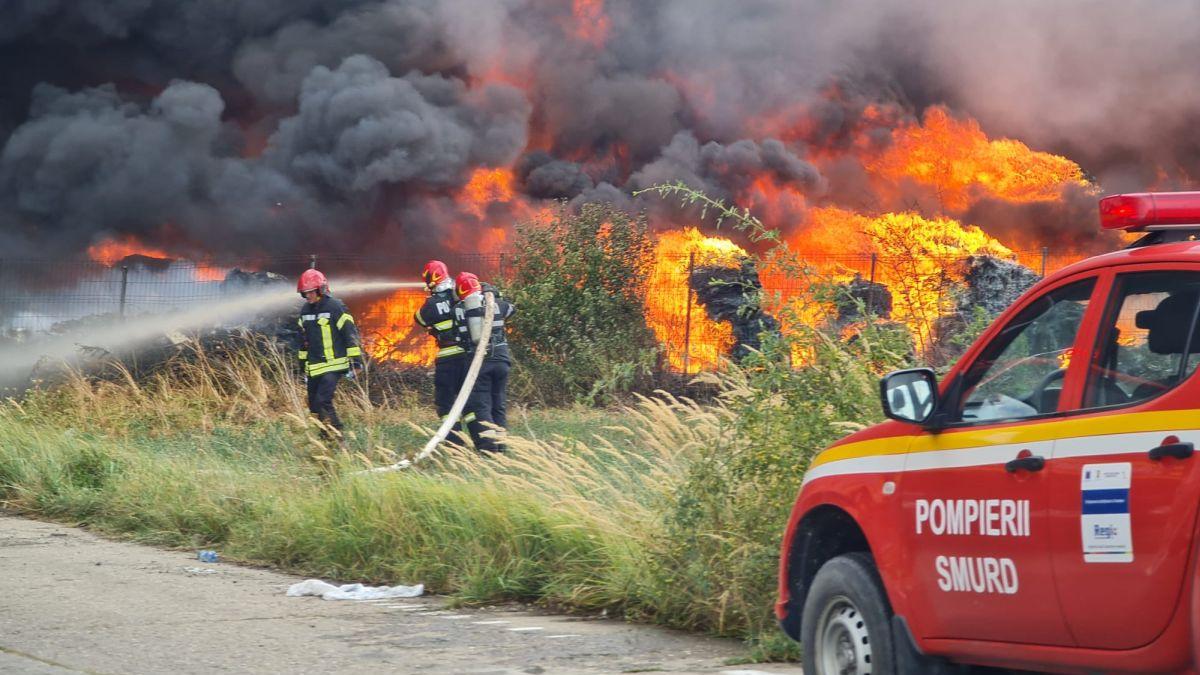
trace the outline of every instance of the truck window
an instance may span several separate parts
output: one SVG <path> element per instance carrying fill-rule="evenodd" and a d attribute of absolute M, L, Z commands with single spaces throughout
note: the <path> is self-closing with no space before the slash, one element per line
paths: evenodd
<path fill-rule="evenodd" d="M 1064 286 L 1047 293 L 1027 306 L 994 337 L 964 374 L 962 403 L 958 410 L 958 419 L 965 422 L 1023 418 L 1056 412 L 1064 376 L 1071 359 L 1071 351 L 1096 280 L 1091 278 Z"/>
<path fill-rule="evenodd" d="M 1116 406 L 1144 401 L 1168 390 L 1192 373 L 1200 357 L 1196 348 L 1200 338 L 1197 334 L 1197 311 L 1200 306 L 1200 273 L 1172 271 L 1135 273 L 1118 275 L 1113 296 L 1098 338 L 1096 356 L 1091 365 L 1084 399 L 1086 408 Z"/>

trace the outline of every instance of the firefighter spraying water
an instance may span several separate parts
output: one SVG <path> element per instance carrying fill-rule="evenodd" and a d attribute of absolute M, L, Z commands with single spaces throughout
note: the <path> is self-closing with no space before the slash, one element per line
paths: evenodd
<path fill-rule="evenodd" d="M 469 361 L 469 355 L 461 337 L 463 323 L 455 320 L 455 307 L 457 300 L 454 291 L 454 282 L 445 263 L 438 260 L 431 260 L 424 267 L 422 277 L 430 296 L 414 316 L 414 321 L 425 329 L 436 342 L 438 348 L 434 369 L 434 404 L 439 418 L 446 418 L 463 383 Z M 461 436 L 453 429 L 448 436 L 451 441 L 460 445 L 465 445 Z"/>
<path fill-rule="evenodd" d="M 464 409 L 468 412 L 462 419 L 467 425 L 476 449 L 481 452 L 501 452 L 504 448 L 500 436 L 506 426 L 506 387 L 510 362 L 504 320 L 515 313 L 515 307 L 502 298 L 498 290 L 489 284 L 482 284 L 474 273 L 464 272 L 452 280 L 447 266 L 442 261 L 432 260 L 425 265 L 422 276 L 430 296 L 414 316 L 414 321 L 427 330 L 438 346 L 434 377 L 434 405 L 442 422 L 438 431 L 412 460 L 403 460 L 394 465 L 375 470 L 388 471 L 406 467 L 428 456 L 439 443 L 447 438 L 457 445 L 465 445 L 465 441 L 456 429 Z"/>

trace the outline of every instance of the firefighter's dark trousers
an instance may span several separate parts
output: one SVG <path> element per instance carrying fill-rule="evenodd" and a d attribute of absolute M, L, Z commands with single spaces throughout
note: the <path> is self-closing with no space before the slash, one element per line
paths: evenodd
<path fill-rule="evenodd" d="M 510 365 L 507 360 L 484 360 L 467 405 L 468 428 L 477 449 L 488 452 L 500 452 L 504 450 L 503 442 L 483 433 L 490 428 L 484 423 L 490 423 L 507 429 L 506 400 L 506 391 Z"/>
<path fill-rule="evenodd" d="M 333 400 L 338 381 L 345 375 L 345 371 L 323 373 L 316 376 L 310 376 L 307 381 L 308 409 L 323 422 L 341 432 L 342 424 L 334 408 Z"/>
<path fill-rule="evenodd" d="M 442 359 L 435 362 L 434 379 L 434 400 L 437 413 L 440 418 L 444 418 L 450 411 L 456 398 L 462 387 L 469 365 L 469 358 L 458 358 Z M 460 445 L 466 445 L 465 440 L 457 429 L 452 429 L 446 438 L 451 442 Z"/>

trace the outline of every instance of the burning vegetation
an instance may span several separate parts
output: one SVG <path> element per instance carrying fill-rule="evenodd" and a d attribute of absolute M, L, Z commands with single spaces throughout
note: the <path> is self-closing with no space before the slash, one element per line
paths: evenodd
<path fill-rule="evenodd" d="M 698 270 L 736 268 L 747 255 L 743 249 L 727 239 L 703 236 L 695 227 L 679 231 L 662 233 L 658 238 L 647 296 L 646 321 L 664 348 L 669 366 L 682 372 L 693 373 L 716 367 L 722 357 L 728 355 L 734 343 L 732 324 L 709 317 L 705 309 L 697 304 L 692 278 Z"/>
<path fill-rule="evenodd" d="M 933 347 L 945 318 L 962 311 L 962 297 L 976 296 L 980 265 L 1025 270 L 1026 274 L 990 275 L 984 284 L 1012 276 L 1017 293 L 1027 287 L 1032 273 L 1018 261 L 1034 262 L 979 228 L 944 214 L 962 213 L 981 200 L 1001 200 L 1015 204 L 1056 201 L 1067 187 L 1089 188 L 1079 167 L 1066 158 L 1034 151 L 1016 140 L 989 140 L 973 120 L 954 120 L 945 109 L 930 109 L 922 124 L 896 129 L 894 143 L 865 163 L 876 195 L 899 194 L 914 183 L 933 191 L 936 206 L 928 216 L 916 211 L 874 213 L 835 206 L 809 206 L 798 223 L 773 223 L 785 229 L 787 244 L 808 266 L 801 278 L 770 270 L 747 269 L 748 251 L 729 238 L 705 235 L 695 227 L 660 226 L 646 296 L 645 320 L 660 342 L 667 368 L 689 374 L 718 367 L 721 359 L 736 355 L 735 344 L 754 348 L 753 330 L 731 308 L 715 309 L 711 297 L 740 287 L 748 299 L 761 290 L 813 326 L 843 322 L 847 308 L 814 306 L 812 286 L 829 282 L 848 285 L 868 284 L 867 310 L 906 326 L 923 352 Z M 422 298 L 412 291 L 402 291 L 369 307 L 363 321 L 374 330 L 371 351 L 377 358 L 412 364 L 430 364 L 434 352 L 411 325 L 411 315 Z M 515 201 L 511 173 L 497 170 L 476 173 L 463 191 L 472 210 L 481 214 L 493 205 L 503 206 Z M 768 215 L 804 197 L 766 174 L 753 177 L 742 197 L 763 205 Z M 777 323 L 767 315 L 763 330 L 777 331 Z M 1087 250 L 1080 248 L 1067 256 L 1083 258 Z M 990 302 L 984 305 L 993 313 L 1003 309 Z M 1004 292 L 1010 302 L 1016 295 Z"/>
<path fill-rule="evenodd" d="M 44 55 L 22 66 L 0 62 L 5 96 L 0 98 L 0 231 L 9 257 L 92 260 L 115 269 L 134 260 L 192 260 L 192 281 L 219 282 L 235 265 L 293 274 L 315 252 L 330 273 L 411 279 L 423 257 L 491 256 L 473 271 L 503 282 L 517 223 L 547 221 L 561 204 L 574 213 L 591 202 L 646 215 L 657 242 L 645 300 L 644 320 L 660 343 L 664 366 L 681 373 L 713 368 L 743 340 L 726 312 L 711 309 L 703 276 L 736 277 L 807 326 L 836 322 L 837 308 L 814 300 L 813 287 L 864 281 L 888 296 L 888 317 L 906 327 L 924 352 L 938 339 L 938 322 L 957 311 L 959 288 L 972 284 L 965 261 L 982 257 L 1018 263 L 1040 274 L 1051 251 L 1056 266 L 1118 243 L 1093 235 L 1094 200 L 1099 190 L 1186 187 L 1197 170 L 1185 143 L 1148 143 L 1167 131 L 1127 127 L 1129 121 L 1104 118 L 1127 133 L 1095 134 L 1082 144 L 1067 122 L 1096 129 L 1101 107 L 1080 99 L 1071 120 L 1038 83 L 1072 81 L 1070 73 L 1023 72 L 1020 61 L 986 58 L 959 45 L 963 25 L 1007 26 L 1004 9 L 948 9 L 936 3 L 879 8 L 881 24 L 839 21 L 848 7 L 766 2 L 753 13 L 719 2 L 585 0 L 505 4 L 477 12 L 458 2 L 364 1 L 316 6 L 309 3 L 235 12 L 215 2 L 185 11 L 186 3 L 130 6 L 101 20 L 75 3 L 16 11 L 0 42 L 14 52 Z M 636 194 L 647 187 L 675 182 L 749 209 L 807 262 L 803 276 L 744 266 L 744 257 L 762 253 L 764 244 L 713 230 L 696 208 Z M 410 324 L 420 293 L 406 290 L 368 300 L 359 313 L 375 359 L 427 365 L 433 348 Z M 976 88 L 1009 81 L 1007 68 L 1019 72 L 1032 95 L 1016 97 Z M 1043 24 L 1025 19 L 1009 42 L 1022 45 Z M 815 26 L 842 26 L 830 48 L 825 30 L 804 37 Z M 918 24 L 922 40 L 896 40 Z M 1068 49 L 1102 59 L 1084 43 Z M 1163 47 L 1159 61 L 1171 64 L 1174 52 Z M 1112 67 L 1147 72 L 1123 60 Z M 771 49 L 745 49 L 746 38 Z"/>
<path fill-rule="evenodd" d="M 364 327 L 363 338 L 367 355 L 378 361 L 388 361 L 412 365 L 432 365 L 437 352 L 436 343 L 415 326 L 413 318 L 428 296 L 422 289 L 402 289 L 385 298 L 370 304 L 362 312 L 359 321 Z"/>
<path fill-rule="evenodd" d="M 882 212 L 831 205 L 810 205 L 799 188 L 782 181 L 766 159 L 777 145 L 720 148 L 711 143 L 700 149 L 700 156 L 726 163 L 743 150 L 758 158 L 749 165 L 739 194 L 785 233 L 786 244 L 807 264 L 804 275 L 785 274 L 768 266 L 760 276 L 747 249 L 729 238 L 706 235 L 694 226 L 674 227 L 681 215 L 658 208 L 656 242 L 645 295 L 645 322 L 659 340 L 666 368 L 688 374 L 719 367 L 720 361 L 757 346 L 757 331 L 777 332 L 778 323 L 755 304 L 760 293 L 810 326 L 844 324 L 847 307 L 816 303 L 811 289 L 829 282 L 845 285 L 852 295 L 864 292 L 868 310 L 906 326 L 920 350 L 931 350 L 947 317 L 961 310 L 961 295 L 971 293 L 979 259 L 1022 269 L 1018 253 L 981 229 L 952 217 L 983 200 L 1023 203 L 1056 201 L 1067 187 L 1088 187 L 1078 166 L 1063 157 L 1037 152 L 1014 140 L 988 140 L 975 121 L 953 119 L 945 109 L 935 108 L 926 113 L 922 124 L 894 128 L 892 144 L 873 154 L 855 144 L 876 200 L 891 201 L 915 186 L 935 197 L 932 209 Z M 360 313 L 368 352 L 376 360 L 412 365 L 432 364 L 434 346 L 413 324 L 412 316 L 425 297 L 420 290 L 403 289 L 369 303 Z M 506 168 L 478 169 L 456 193 L 454 211 L 486 221 L 491 214 L 534 223 L 553 216 L 551 205 L 522 194 L 516 172 Z M 134 260 L 171 259 L 170 253 L 123 234 L 91 245 L 87 253 L 93 261 L 113 267 Z M 467 246 L 454 238 L 473 231 L 475 252 L 503 256 L 510 231 L 509 225 L 472 228 L 454 223 L 448 246 Z M 195 266 L 195 281 L 221 280 L 228 270 L 210 265 Z M 526 183 L 552 160 L 525 171 Z M 797 210 L 795 222 L 782 220 L 790 207 Z M 411 270 L 397 269 L 391 272 L 405 277 Z"/>

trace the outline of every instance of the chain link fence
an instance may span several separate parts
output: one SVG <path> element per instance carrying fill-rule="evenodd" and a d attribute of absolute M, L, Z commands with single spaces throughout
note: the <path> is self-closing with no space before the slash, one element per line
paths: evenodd
<path fill-rule="evenodd" d="M 44 332 L 65 332 L 96 317 L 125 317 L 151 315 L 221 301 L 252 283 L 267 283 L 264 271 L 279 275 L 269 282 L 291 284 L 305 268 L 318 265 L 328 276 L 335 294 L 340 280 L 416 281 L 427 258 L 410 256 L 299 256 L 262 259 L 242 269 L 183 261 L 133 257 L 112 265 L 89 260 L 65 261 L 0 259 L 0 335 L 21 337 Z M 647 317 L 664 347 L 664 362 L 670 369 L 694 371 L 714 366 L 731 346 L 731 333 L 708 318 L 689 282 L 695 267 L 694 257 L 678 256 L 656 261 L 660 268 L 655 285 L 648 289 Z M 346 298 L 367 340 L 385 341 L 394 357 L 404 350 L 428 351 L 428 340 L 411 325 L 411 307 L 424 293 L 418 288 L 392 294 L 384 293 Z M 915 267 L 950 270 L 964 258 L 889 259 L 873 253 L 808 256 L 803 261 L 819 272 L 835 278 L 886 282 L 888 275 Z M 447 254 L 443 258 L 452 271 L 473 271 L 485 280 L 506 277 L 506 254 Z M 1079 259 L 1079 255 L 1043 249 L 1017 252 L 1016 259 L 1035 273 L 1045 275 Z M 814 280 L 767 271 L 760 274 L 766 291 L 787 298 L 805 293 Z M 381 304 L 403 295 L 408 299 L 403 311 L 388 313 Z M 424 356 L 402 360 L 420 363 Z"/>

